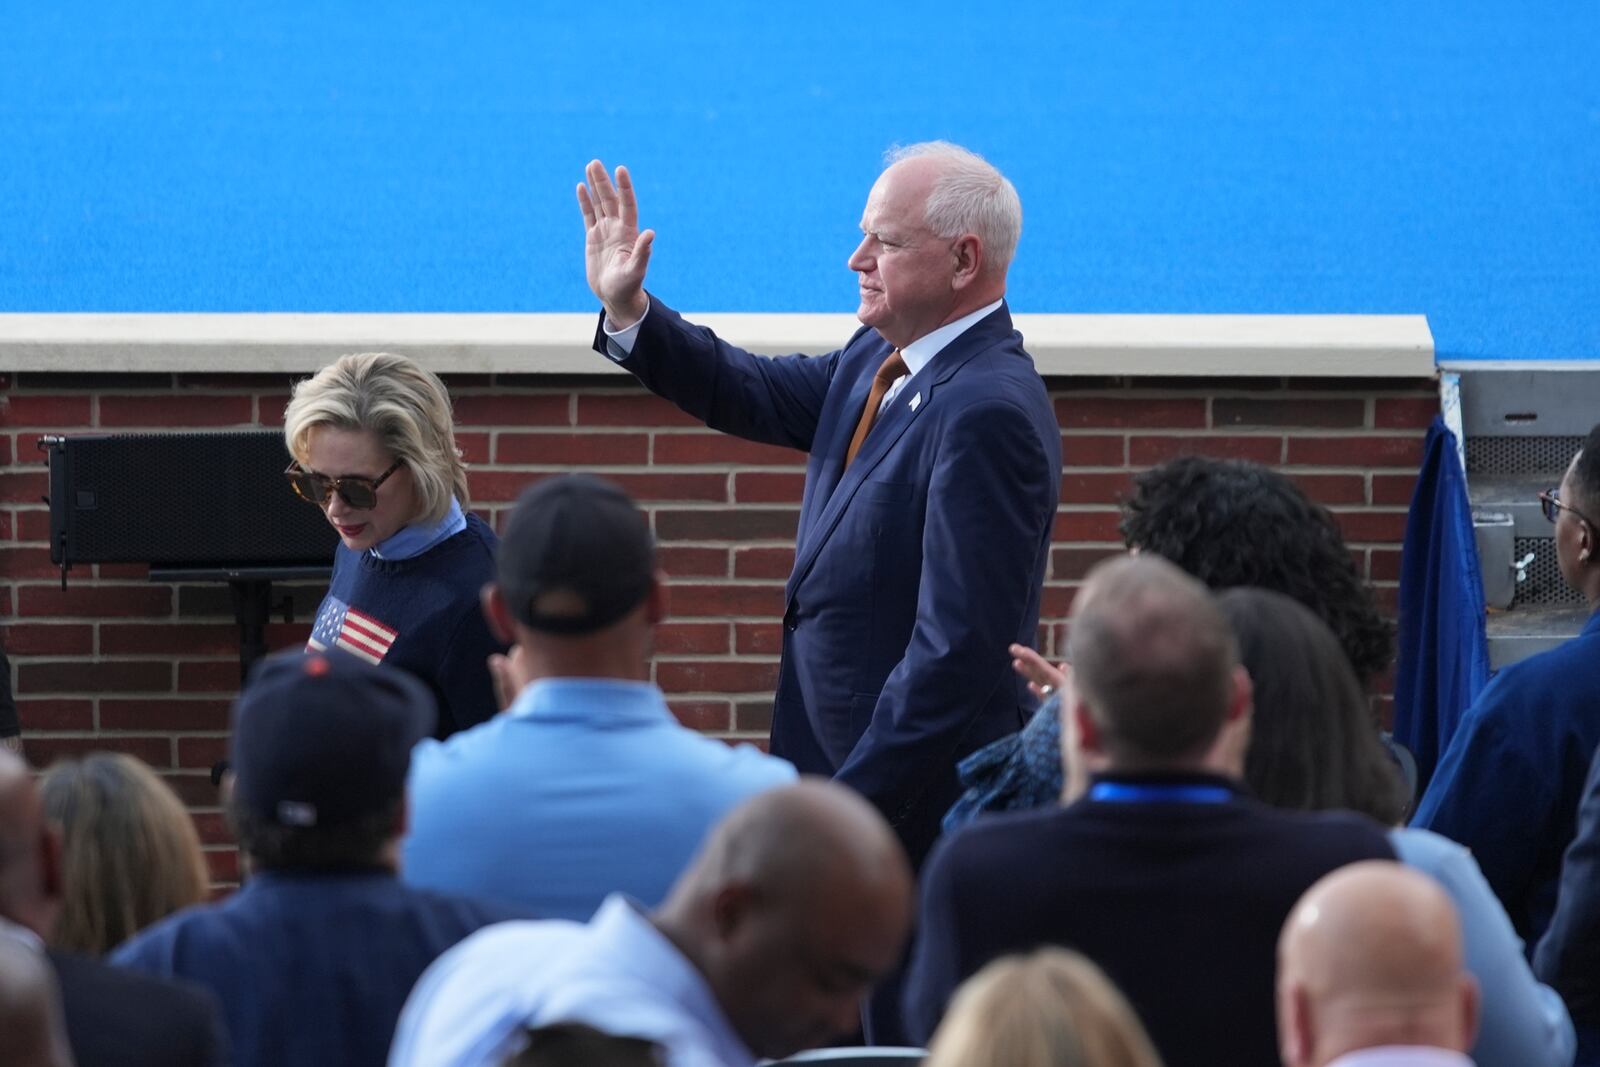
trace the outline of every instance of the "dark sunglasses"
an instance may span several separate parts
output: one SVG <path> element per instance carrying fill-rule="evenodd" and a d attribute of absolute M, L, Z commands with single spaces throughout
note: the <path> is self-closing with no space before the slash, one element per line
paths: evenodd
<path fill-rule="evenodd" d="M 377 490 L 403 464 L 398 458 L 391 466 L 375 479 L 358 476 L 331 477 L 323 474 L 305 471 L 296 461 L 292 461 L 284 473 L 294 493 L 303 500 L 319 506 L 325 506 L 335 492 L 347 506 L 359 510 L 368 510 L 378 505 Z"/>
<path fill-rule="evenodd" d="M 1568 510 L 1575 516 L 1593 529 L 1600 529 L 1589 518 L 1572 506 L 1561 501 L 1558 488 L 1553 488 L 1538 494 L 1539 499 L 1544 517 L 1551 523 L 1557 522 L 1561 510 Z"/>

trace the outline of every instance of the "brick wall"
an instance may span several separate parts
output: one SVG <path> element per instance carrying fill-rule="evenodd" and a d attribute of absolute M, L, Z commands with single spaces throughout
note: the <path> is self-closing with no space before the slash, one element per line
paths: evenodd
<path fill-rule="evenodd" d="M 218 881 L 232 882 L 238 870 L 206 772 L 225 750 L 228 707 L 237 685 L 237 635 L 225 586 L 151 584 L 142 566 L 104 564 L 75 570 L 65 593 L 49 560 L 46 468 L 35 444 L 41 433 L 279 426 L 290 379 L 285 376 L 0 374 L 0 618 L 30 759 L 36 764 L 98 748 L 131 752 L 158 768 L 194 811 Z M 448 375 L 476 508 L 493 519 L 539 475 L 582 466 L 622 483 L 652 515 L 670 585 L 670 620 L 659 630 L 655 676 L 685 724 L 720 736 L 763 739 L 769 722 L 784 581 L 791 563 L 804 464 L 799 453 L 734 440 L 705 430 L 669 406 L 615 379 Z M 1074 588 L 1092 562 L 1118 550 L 1117 504 L 1136 471 L 1185 452 L 1250 459 L 1282 467 L 1338 516 L 1360 565 L 1387 608 L 1394 605 L 1404 522 L 1426 427 L 1438 407 L 1433 382 L 1335 379 L 1060 379 L 1050 381 L 1063 434 L 1064 475 L 1040 639 L 1054 656 Z M 270 626 L 273 647 L 303 643 L 320 589 L 291 586 L 296 622 Z"/>

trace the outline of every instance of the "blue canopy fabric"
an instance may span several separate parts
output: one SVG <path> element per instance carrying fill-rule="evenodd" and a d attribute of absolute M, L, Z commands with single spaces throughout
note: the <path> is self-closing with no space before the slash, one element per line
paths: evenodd
<path fill-rule="evenodd" d="M 1413 753 L 1417 764 L 1419 797 L 1464 713 L 1489 680 L 1489 665 L 1484 597 L 1466 482 L 1454 435 L 1440 416 L 1435 418 L 1426 438 L 1423 463 L 1413 498 L 1405 532 L 1399 594 L 1398 662 L 1395 686 L 1395 737 Z"/>

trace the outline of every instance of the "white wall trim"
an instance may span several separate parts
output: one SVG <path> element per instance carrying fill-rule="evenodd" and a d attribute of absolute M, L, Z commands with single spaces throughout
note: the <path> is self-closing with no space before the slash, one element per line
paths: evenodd
<path fill-rule="evenodd" d="M 446 373 L 613 374 L 623 373 L 589 350 L 597 316 L 579 313 L 523 314 L 50 314 L 0 313 L 0 372 L 308 373 L 349 351 L 396 350 Z M 1135 376 L 1289 376 L 1426 378 L 1435 374 L 1433 338 L 1423 315 L 1017 315 L 1016 320 L 1042 375 Z M 759 352 L 824 352 L 842 343 L 859 325 L 853 316 L 836 314 L 709 314 L 687 316 L 735 343 Z"/>

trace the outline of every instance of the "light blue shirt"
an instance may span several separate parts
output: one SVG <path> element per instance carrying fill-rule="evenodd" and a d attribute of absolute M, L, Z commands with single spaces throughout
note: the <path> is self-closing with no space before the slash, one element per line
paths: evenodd
<path fill-rule="evenodd" d="M 421 554 L 440 542 L 464 530 L 467 524 L 465 516 L 458 500 L 452 498 L 449 509 L 443 519 L 436 523 L 428 525 L 411 524 L 403 527 L 371 549 L 373 555 L 386 560 L 400 560 L 412 558 Z"/>
<path fill-rule="evenodd" d="M 1469 851 L 1450 839 L 1422 828 L 1397 828 L 1388 833 L 1399 860 L 1439 881 L 1455 905 L 1461 922 L 1467 969 L 1477 978 L 1481 991 L 1480 1027 L 1472 1058 L 1479 1067 L 1569 1067 L 1577 1044 L 1569 1013 L 1556 991 L 1536 980 L 1526 958 L 1522 941 Z"/>
<path fill-rule="evenodd" d="M 661 902 L 712 826 L 744 799 L 797 778 L 793 766 L 747 745 L 731 746 L 680 726 L 655 685 L 617 680 L 563 678 L 539 680 L 524 689 L 506 712 L 442 742 L 426 739 L 414 751 L 410 773 L 411 831 L 403 846 L 403 877 L 413 885 L 512 903 L 539 917 L 586 921 L 606 896 L 621 891 L 650 908 Z"/>
<path fill-rule="evenodd" d="M 496 1067 L 519 1046 L 523 1027 L 580 1022 L 612 1035 L 644 1038 L 662 1047 L 668 1067 L 751 1067 L 756 1059 L 732 1028 L 700 972 L 624 897 L 611 897 L 587 926 L 564 921 L 506 922 L 480 931 L 441 956 L 420 978 L 401 1015 L 390 1054 L 389 1067 Z"/>

